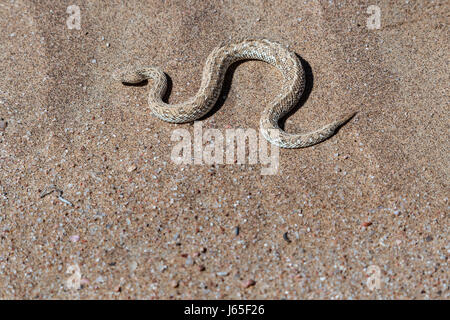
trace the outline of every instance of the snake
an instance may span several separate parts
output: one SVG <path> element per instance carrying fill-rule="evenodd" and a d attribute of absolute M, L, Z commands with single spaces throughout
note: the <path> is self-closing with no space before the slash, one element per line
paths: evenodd
<path fill-rule="evenodd" d="M 162 120 L 172 123 L 186 123 L 201 119 L 214 107 L 220 95 L 227 70 L 233 63 L 243 60 L 257 60 L 265 62 L 273 66 L 281 72 L 283 79 L 281 89 L 277 96 L 266 106 L 261 115 L 260 122 L 260 130 L 264 138 L 274 145 L 283 148 L 303 148 L 317 144 L 329 138 L 342 126 L 354 116 L 356 112 L 349 113 L 337 120 L 317 130 L 307 133 L 295 134 L 284 131 L 279 125 L 279 121 L 291 111 L 297 104 L 305 89 L 305 73 L 300 60 L 298 56 L 286 46 L 274 41 L 266 39 L 249 39 L 232 42 L 223 43 L 212 50 L 206 60 L 203 70 L 200 88 L 194 96 L 181 103 L 170 104 L 163 101 L 167 88 L 168 83 L 166 74 L 157 66 L 127 67 L 116 70 L 113 74 L 114 80 L 127 84 L 138 84 L 146 80 L 151 80 L 152 84 L 148 96 L 148 105 L 152 114 Z"/>

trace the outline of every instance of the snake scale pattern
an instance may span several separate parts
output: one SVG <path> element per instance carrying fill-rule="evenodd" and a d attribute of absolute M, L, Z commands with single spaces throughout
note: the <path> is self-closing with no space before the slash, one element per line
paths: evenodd
<path fill-rule="evenodd" d="M 288 133 L 281 129 L 278 123 L 299 101 L 305 87 L 305 74 L 301 63 L 296 54 L 279 43 L 265 39 L 256 39 L 224 44 L 215 48 L 208 57 L 204 66 L 200 88 L 195 96 L 182 103 L 174 104 L 165 103 L 162 99 L 167 89 L 167 78 L 163 71 L 157 67 L 126 68 L 116 71 L 113 76 L 115 80 L 128 84 L 136 84 L 148 79 L 153 82 L 148 97 L 148 104 L 153 115 L 167 122 L 178 123 L 192 122 L 201 118 L 213 108 L 220 94 L 227 69 L 232 64 L 240 60 L 260 60 L 273 66 L 281 72 L 284 78 L 281 91 L 269 105 L 263 111 L 260 120 L 260 128 L 263 135 L 269 142 L 283 148 L 299 148 L 311 146 L 319 143 L 332 136 L 337 129 L 351 119 L 355 113 L 351 113 L 332 123 L 312 132 L 301 134 L 294 134 Z"/>

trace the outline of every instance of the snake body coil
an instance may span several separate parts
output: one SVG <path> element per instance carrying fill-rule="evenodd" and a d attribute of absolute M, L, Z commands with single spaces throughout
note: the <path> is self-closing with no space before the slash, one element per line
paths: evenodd
<path fill-rule="evenodd" d="M 355 113 L 348 115 L 315 131 L 303 134 L 290 134 L 279 128 L 278 121 L 290 111 L 298 102 L 305 88 L 305 75 L 300 61 L 296 54 L 279 43 L 263 39 L 264 40 L 248 40 L 216 47 L 207 58 L 203 72 L 200 88 L 195 96 L 182 103 L 174 104 L 168 104 L 162 101 L 167 88 L 167 79 L 163 71 L 156 67 L 146 67 L 121 70 L 114 75 L 115 79 L 126 83 L 139 83 L 147 79 L 153 80 L 153 84 L 149 92 L 148 103 L 152 113 L 157 117 L 167 122 L 178 123 L 190 122 L 201 118 L 211 110 L 219 97 L 227 68 L 236 61 L 249 59 L 263 61 L 276 67 L 283 75 L 284 79 L 281 91 L 262 113 L 260 124 L 262 134 L 268 141 L 280 147 L 287 148 L 298 148 L 311 146 L 321 142 L 334 134 L 335 130 L 348 121 Z"/>

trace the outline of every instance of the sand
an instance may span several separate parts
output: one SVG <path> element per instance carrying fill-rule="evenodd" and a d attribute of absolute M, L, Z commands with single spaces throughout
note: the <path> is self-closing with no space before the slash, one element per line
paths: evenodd
<path fill-rule="evenodd" d="M 449 49 L 448 3 L 441 1 L 286 1 L 43 1 L 8 1 L 0 3 L 0 233 L 0 299 L 449 299 L 449 266 L 448 205 L 449 175 Z M 169 124 L 149 115 L 146 98 L 150 85 L 124 86 L 110 78 L 116 68 L 131 65 L 159 65 L 172 79 L 171 103 L 181 102 L 197 92 L 204 61 L 213 48 L 224 40 L 262 36 L 284 43 L 301 56 L 309 78 L 303 106 L 288 118 L 284 127 L 290 132 L 304 132 L 316 129 L 355 109 L 359 113 L 332 138 L 314 147 L 295 150 L 280 149 L 278 174 L 261 175 L 261 164 L 177 165 L 170 159 L 175 143 L 170 139 L 174 129 L 184 129 L 193 134 L 193 124 Z M 281 77 L 274 68 L 261 62 L 251 61 L 237 65 L 229 78 L 219 107 L 202 122 L 203 129 L 257 128 L 263 107 L 278 93 Z M 377 3 L 381 13 L 380 29 L 367 26 L 367 7 Z M 81 29 L 73 28 L 73 11 L 66 9 L 74 3 L 80 7 Z M 52 184 L 62 191 L 40 196 Z"/>

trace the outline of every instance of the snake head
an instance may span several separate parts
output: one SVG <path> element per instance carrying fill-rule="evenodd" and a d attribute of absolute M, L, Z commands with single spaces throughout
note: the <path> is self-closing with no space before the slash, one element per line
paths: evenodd
<path fill-rule="evenodd" d="M 127 67 L 125 68 L 119 69 L 113 72 L 112 76 L 115 81 L 119 81 L 123 83 L 130 84 L 136 84 L 141 82 L 145 80 L 146 78 L 140 73 L 138 68 Z"/>
<path fill-rule="evenodd" d="M 119 69 L 113 72 L 112 76 L 115 81 L 119 81 L 126 84 L 137 84 L 154 77 L 154 75 L 161 73 L 160 68 L 152 67 L 127 67 L 125 68 Z"/>

